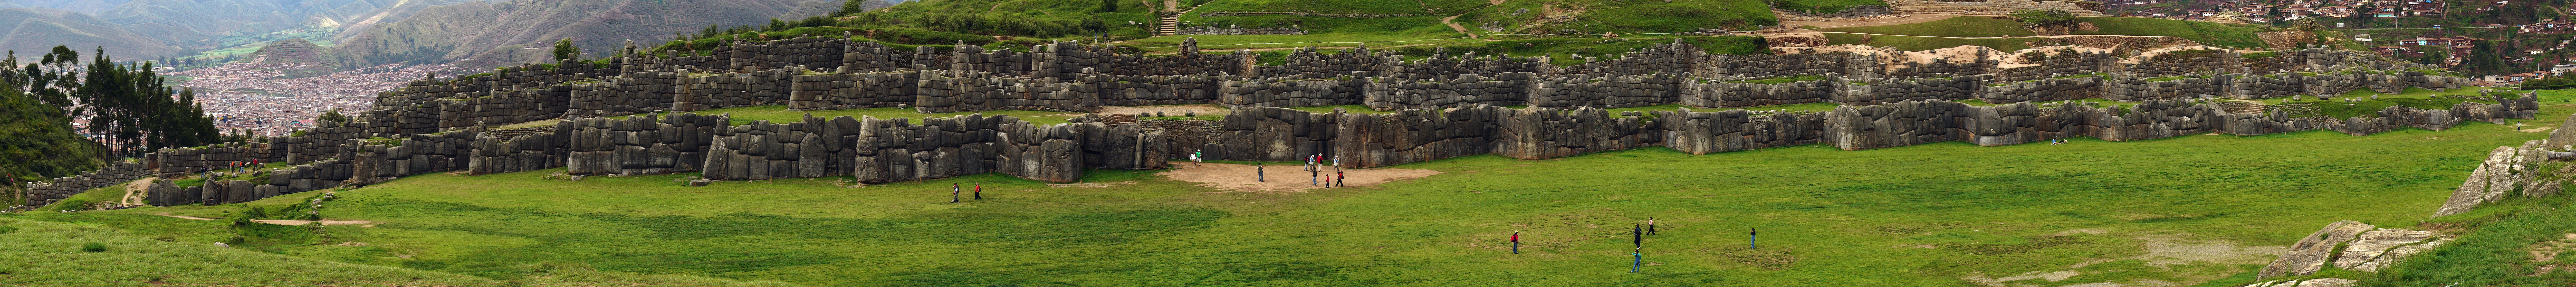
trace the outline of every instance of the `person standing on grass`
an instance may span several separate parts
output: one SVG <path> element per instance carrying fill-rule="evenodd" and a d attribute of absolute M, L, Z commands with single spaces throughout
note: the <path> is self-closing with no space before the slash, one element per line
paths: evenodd
<path fill-rule="evenodd" d="M 962 189 L 959 185 L 952 183 L 952 199 L 951 203 L 962 203 L 959 196 L 961 192 L 962 194 Z"/>
<path fill-rule="evenodd" d="M 1758 249 L 1758 228 L 1749 228 L 1749 249 Z"/>
<path fill-rule="evenodd" d="M 978 200 L 982 199 L 980 195 L 981 190 L 980 183 L 974 185 L 973 195 L 973 199 L 977 199 Z"/>
<path fill-rule="evenodd" d="M 1651 217 L 1646 222 L 1645 234 L 1652 235 L 1656 234 L 1656 227 L 1654 223 L 1655 220 Z"/>
<path fill-rule="evenodd" d="M 1512 244 L 1511 249 L 1512 254 L 1519 254 L 1518 249 L 1521 243 L 1519 233 L 1520 235 L 1521 231 L 1516 230 L 1511 236 L 1509 240 Z"/>

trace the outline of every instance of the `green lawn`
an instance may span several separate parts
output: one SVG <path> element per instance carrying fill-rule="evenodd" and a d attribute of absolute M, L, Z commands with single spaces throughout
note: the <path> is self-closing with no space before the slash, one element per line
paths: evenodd
<path fill-rule="evenodd" d="M 1862 41 L 1862 34 L 1839 33 L 1825 32 L 1831 45 L 1866 45 L 1890 47 L 1910 51 L 1917 51 L 1946 48 L 1969 45 L 1983 46 L 2005 51 L 2015 51 L 2029 48 L 2027 42 L 2036 41 L 2042 38 L 1978 38 L 1970 39 L 1902 36 L 1874 35 L 1867 41 Z"/>
<path fill-rule="evenodd" d="M 2080 21 L 2094 23 L 2099 31 L 2075 31 L 2075 34 L 2160 36 L 2178 37 L 2218 45 L 2245 47 L 2268 47 L 2255 33 L 2262 30 L 2252 25 L 2135 17 L 2080 17 Z"/>
<path fill-rule="evenodd" d="M 1852 6 L 1871 5 L 1887 5 L 1889 4 L 1879 0 L 1780 0 L 1773 6 L 1784 9 L 1828 13 L 1835 13 Z"/>
<path fill-rule="evenodd" d="M 808 115 L 827 118 L 843 116 L 859 117 L 872 116 L 881 119 L 906 118 L 916 120 L 928 117 L 944 118 L 977 114 L 990 115 L 1006 115 L 1018 117 L 1036 124 L 1057 124 L 1066 123 L 1068 119 L 1085 114 L 1077 112 L 1006 110 L 998 111 L 967 112 L 957 113 L 918 113 L 915 108 L 905 107 L 832 110 L 797 111 L 788 110 L 782 105 L 772 105 L 715 109 L 690 113 L 708 115 L 727 114 L 733 125 L 745 124 L 759 120 L 766 120 L 777 123 L 801 121 Z"/>
<path fill-rule="evenodd" d="M 529 277 L 528 263 L 583 263 L 605 271 L 783 281 L 820 286 L 1077 286 L 1200 285 L 1247 286 L 1509 285 L 1898 286 L 1961 285 L 1961 278 L 2051 272 L 2093 259 L 2106 260 L 2065 281 L 2030 280 L 2018 283 L 2049 286 L 2150 279 L 2189 284 L 2239 274 L 2269 260 L 2269 253 L 2188 261 L 2160 259 L 2143 246 L 2174 243 L 2282 246 L 2333 220 L 2358 220 L 2388 226 L 2409 226 L 2436 207 L 2487 149 L 2543 136 L 2476 122 L 2450 131 L 2406 130 L 2360 137 L 2318 131 L 2262 136 L 2194 136 L 2134 142 L 2075 140 L 2073 144 L 1980 147 L 1955 142 L 1861 152 L 1804 146 L 1702 155 L 1651 148 L 1539 161 L 1479 156 L 1397 166 L 1445 173 L 1376 187 L 1289 193 L 1213 192 L 1196 184 L 1159 179 L 1149 172 L 1097 171 L 1087 180 L 1102 186 L 1052 186 L 996 174 L 842 189 L 835 179 L 798 179 L 686 187 L 673 180 L 686 176 L 594 177 L 577 182 L 539 178 L 548 171 L 472 176 L 425 174 L 347 192 L 323 211 L 328 218 L 376 221 L 376 227 L 331 226 L 332 237 L 368 246 L 315 245 L 290 247 L 285 255 L 501 278 Z M 1657 217 L 1664 232 L 1648 240 L 1646 273 L 1626 273 L 1628 242 L 1616 225 Z M 944 204 L 948 184 L 984 184 L 989 199 L 963 204 Z M 1743 228 L 1765 229 L 1764 250 L 1741 250 Z M 1508 254 L 1501 239 L 1513 230 L 1524 230 L 1525 254 Z M 163 207 L 73 214 L 147 214 Z"/>
<path fill-rule="evenodd" d="M 528 264 L 512 268 L 530 276 L 503 280 L 432 271 L 321 260 L 214 246 L 221 237 L 173 236 L 194 231 L 225 230 L 230 221 L 181 219 L 125 213 L 86 212 L 69 214 L 43 214 L 28 216 L 0 216 L 0 256 L 13 264 L 0 265 L 0 285 L 17 286 L 523 286 L 793 286 L 778 282 L 747 282 L 691 276 L 653 275 L 598 271 L 580 263 Z M 292 229 L 305 227 L 268 225 Z M 44 220 L 32 220 L 18 217 L 36 217 Z"/>
<path fill-rule="evenodd" d="M 1822 31 L 1836 32 L 1947 37 L 1991 37 L 2014 36 L 2038 36 L 2035 33 L 2021 27 L 2021 23 L 2013 20 L 1978 16 L 1959 16 L 1929 22 L 1893 25 L 1831 28 L 1822 29 Z"/>
<path fill-rule="evenodd" d="M 1364 45 L 1374 48 L 1380 48 L 1409 45 L 1467 44 L 1482 41 L 1475 39 L 1448 39 L 1466 37 L 1462 34 L 1430 32 L 1415 33 L 1390 32 L 1386 33 L 1345 33 L 1298 35 L 1192 35 L 1164 36 L 1120 42 L 1124 45 L 1131 46 L 1154 52 L 1178 52 L 1182 40 L 1196 38 L 1203 53 L 1226 53 L 1240 49 L 1263 49 L 1313 47 L 1355 47 Z"/>

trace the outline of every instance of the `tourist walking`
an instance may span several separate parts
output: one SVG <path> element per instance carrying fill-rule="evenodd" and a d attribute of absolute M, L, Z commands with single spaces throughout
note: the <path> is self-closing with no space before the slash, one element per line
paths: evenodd
<path fill-rule="evenodd" d="M 1519 254 L 1518 249 L 1520 245 L 1520 240 L 1519 235 L 1521 231 L 1516 230 L 1511 236 L 1509 240 L 1511 243 L 1511 252 L 1514 254 Z"/>
<path fill-rule="evenodd" d="M 1650 217 L 1646 222 L 1645 235 L 1655 235 L 1657 231 L 1654 218 Z"/>
<path fill-rule="evenodd" d="M 962 193 L 962 189 L 959 185 L 952 183 L 952 199 L 951 203 L 961 203 L 959 195 Z"/>
<path fill-rule="evenodd" d="M 980 195 L 981 190 L 980 183 L 974 185 L 973 195 L 973 199 L 977 199 L 978 200 L 982 199 Z"/>
<path fill-rule="evenodd" d="M 1266 182 L 1266 176 L 1264 173 L 1265 163 L 1256 163 L 1256 182 Z"/>

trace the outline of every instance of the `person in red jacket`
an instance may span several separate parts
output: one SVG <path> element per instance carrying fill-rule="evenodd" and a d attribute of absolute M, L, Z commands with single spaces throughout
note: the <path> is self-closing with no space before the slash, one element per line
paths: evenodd
<path fill-rule="evenodd" d="M 1518 254 L 1518 248 L 1520 245 L 1520 241 L 1519 237 L 1520 231 L 1516 231 L 1510 236 L 1510 241 L 1512 244 L 1511 250 L 1513 254 Z"/>

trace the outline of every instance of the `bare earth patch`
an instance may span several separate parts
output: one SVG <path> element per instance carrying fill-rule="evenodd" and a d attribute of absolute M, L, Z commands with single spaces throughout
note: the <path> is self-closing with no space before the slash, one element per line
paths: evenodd
<path fill-rule="evenodd" d="M 1312 184 L 1310 173 L 1302 170 L 1301 165 L 1279 165 L 1269 166 L 1264 169 L 1268 175 L 1268 181 L 1256 181 L 1255 172 L 1256 167 L 1252 165 L 1209 163 L 1199 164 L 1176 162 L 1174 170 L 1157 174 L 1172 179 L 1199 183 L 1203 186 L 1232 191 L 1252 191 L 1293 192 L 1322 187 Z M 1343 181 L 1354 187 L 1366 187 L 1388 182 L 1418 178 L 1442 173 L 1434 170 L 1376 168 L 1372 169 L 1341 169 L 1347 179 Z M 1332 169 L 1326 168 L 1320 175 L 1331 175 Z"/>
<path fill-rule="evenodd" d="M 302 225 L 317 222 L 312 220 L 251 220 L 255 222 L 283 225 Z M 363 220 L 321 220 L 320 222 L 325 225 L 373 224 L 374 222 Z M 184 219 L 201 220 L 219 220 L 216 218 L 209 218 L 189 216 L 180 216 L 164 213 L 158 215 Z M 365 225 L 364 227 L 372 227 L 372 225 Z"/>

